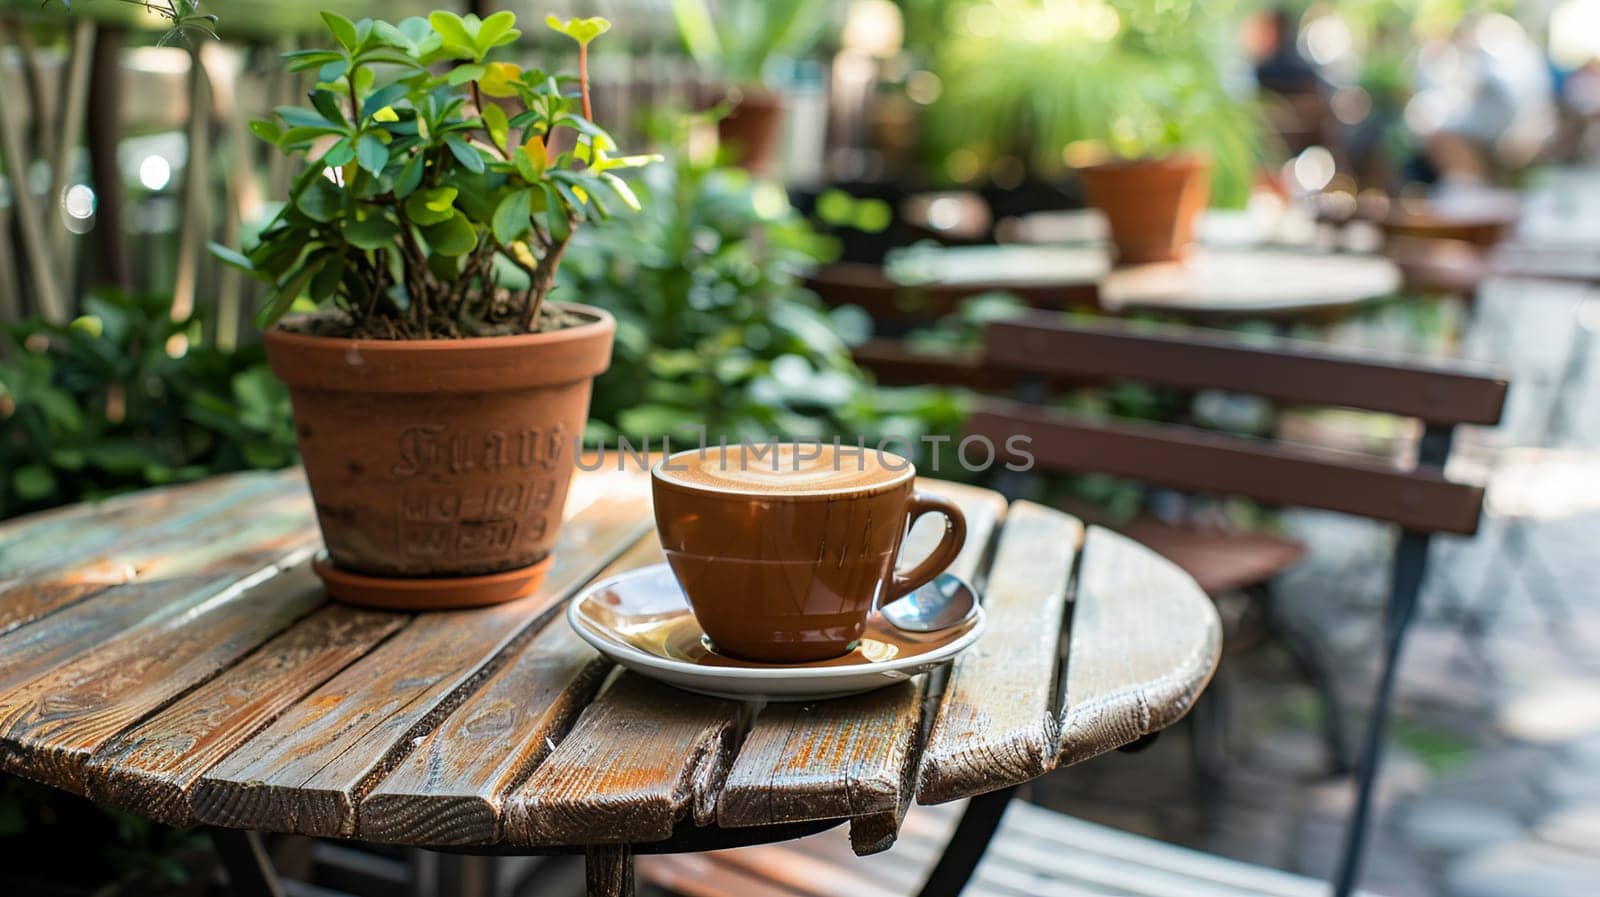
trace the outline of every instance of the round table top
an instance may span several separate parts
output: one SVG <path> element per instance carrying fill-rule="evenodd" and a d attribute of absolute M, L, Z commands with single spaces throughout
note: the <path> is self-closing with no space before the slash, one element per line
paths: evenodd
<path fill-rule="evenodd" d="M 1097 245 L 1076 246 L 1000 246 L 932 248 L 907 251 L 890 265 L 890 276 L 905 283 L 964 287 L 973 290 L 1097 285 L 1100 306 L 1114 313 L 1149 311 L 1183 315 L 1234 316 L 1312 314 L 1355 305 L 1393 294 L 1401 287 L 1401 270 L 1391 261 L 1382 257 L 1294 250 L 1197 247 L 1187 261 L 1113 268 L 1109 248 Z"/>
<path fill-rule="evenodd" d="M 699 849 L 776 839 L 848 819 L 855 849 L 871 853 L 892 843 L 907 801 L 940 802 L 1000 789 L 1115 748 L 1177 721 L 1207 682 L 1219 655 L 1220 629 L 1211 603 L 1186 574 L 1136 543 L 1053 510 L 972 487 L 923 480 L 962 505 L 970 524 L 967 548 L 951 569 L 983 584 L 990 628 L 949 667 L 866 695 L 812 704 L 748 705 L 692 695 L 613 668 L 571 632 L 558 611 L 586 582 L 661 558 L 652 529 L 647 476 L 610 467 L 577 476 L 550 574 L 536 595 L 498 607 L 415 615 L 330 604 L 307 563 L 321 545 L 301 472 L 238 474 L 0 523 L 0 768 L 160 821 L 486 851 L 543 852 L 604 843 L 632 843 L 641 851 Z M 907 535 L 907 557 L 930 551 L 941 533 L 932 519 Z M 1062 624 L 1071 617 L 1065 670 L 1058 670 Z"/>

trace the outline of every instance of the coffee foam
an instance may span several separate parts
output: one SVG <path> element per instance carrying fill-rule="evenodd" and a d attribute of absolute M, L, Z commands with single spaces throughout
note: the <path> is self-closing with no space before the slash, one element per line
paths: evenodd
<path fill-rule="evenodd" d="M 858 451 L 856 446 L 847 445 L 838 450 L 832 445 L 782 443 L 710 447 L 674 454 L 658 467 L 659 476 L 666 481 L 694 488 L 745 493 L 812 494 L 858 491 L 893 482 L 912 474 L 910 462 L 898 456 L 870 448 Z"/>

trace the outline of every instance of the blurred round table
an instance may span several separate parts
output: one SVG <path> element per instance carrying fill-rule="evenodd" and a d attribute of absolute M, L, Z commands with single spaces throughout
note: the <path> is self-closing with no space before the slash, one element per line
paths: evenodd
<path fill-rule="evenodd" d="M 1031 295 L 1055 292 L 1093 296 L 1095 305 L 1111 315 L 1143 312 L 1195 319 L 1334 317 L 1366 302 L 1392 295 L 1402 286 L 1401 269 L 1391 260 L 1374 256 L 1274 249 L 1197 248 L 1187 261 L 1113 268 L 1109 250 L 1102 246 L 986 246 L 922 249 L 905 253 L 889 267 L 890 278 L 909 288 L 923 287 L 974 294 L 993 291 L 1011 291 L 1028 300 Z"/>

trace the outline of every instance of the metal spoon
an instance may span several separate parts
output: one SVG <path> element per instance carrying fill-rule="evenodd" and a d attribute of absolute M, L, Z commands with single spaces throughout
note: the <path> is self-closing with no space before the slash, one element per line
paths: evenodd
<path fill-rule="evenodd" d="M 975 590 L 961 578 L 949 573 L 941 573 L 931 581 L 899 599 L 880 608 L 880 612 L 890 624 L 903 631 L 923 633 L 939 631 L 962 624 L 975 614 L 978 603 Z"/>

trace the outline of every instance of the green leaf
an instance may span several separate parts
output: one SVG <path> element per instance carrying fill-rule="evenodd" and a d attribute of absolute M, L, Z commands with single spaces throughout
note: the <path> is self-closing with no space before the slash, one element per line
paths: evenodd
<path fill-rule="evenodd" d="M 430 253 L 427 258 L 428 268 L 440 279 L 452 281 L 460 277 L 462 266 L 462 260 L 460 256 L 452 256 L 439 253 Z"/>
<path fill-rule="evenodd" d="M 295 148 L 313 141 L 319 137 L 335 134 L 342 134 L 342 130 L 326 124 L 322 124 L 314 127 L 306 127 L 298 126 L 287 129 L 280 137 L 280 146 L 285 149 Z"/>
<path fill-rule="evenodd" d="M 347 122 L 340 107 L 339 99 L 333 92 L 323 89 L 311 91 L 309 95 L 313 105 L 316 109 L 327 121 L 337 125 L 344 126 Z"/>
<path fill-rule="evenodd" d="M 270 144 L 277 145 L 284 131 L 274 122 L 258 119 L 249 121 L 249 129 L 260 139 Z"/>
<path fill-rule="evenodd" d="M 514 28 L 516 17 L 512 12 L 502 10 L 491 15 L 482 21 L 475 39 L 475 45 L 481 55 L 486 55 L 489 50 L 514 42 L 520 35 L 520 31 Z"/>
<path fill-rule="evenodd" d="M 14 470 L 11 479 L 12 486 L 18 497 L 25 501 L 35 501 L 48 497 L 56 491 L 57 481 L 52 471 L 46 466 L 39 464 L 29 464 Z"/>
<path fill-rule="evenodd" d="M 433 252 L 449 257 L 461 256 L 471 252 L 477 245 L 477 234 L 471 223 L 464 213 L 456 211 L 452 216 L 443 222 L 422 228 L 422 233 Z"/>
<path fill-rule="evenodd" d="M 411 194 L 404 203 L 407 217 L 413 222 L 420 225 L 434 225 L 448 220 L 457 213 L 451 206 L 459 192 L 454 187 L 439 187 L 419 191 Z"/>
<path fill-rule="evenodd" d="M 359 248 L 366 250 L 374 250 L 391 245 L 399 233 L 398 225 L 379 210 L 358 206 L 355 217 L 345 223 L 344 234 L 346 241 Z"/>
<path fill-rule="evenodd" d="M 492 221 L 492 230 L 495 237 L 501 244 L 509 244 L 530 230 L 533 198 L 533 189 L 519 189 L 511 192 L 502 200 L 496 209 Z"/>
<path fill-rule="evenodd" d="M 328 127 L 328 122 L 322 116 L 311 110 L 297 106 L 278 106 L 274 111 L 289 127 Z"/>
<path fill-rule="evenodd" d="M 486 65 L 474 63 L 458 66 L 451 70 L 446 79 L 447 83 L 452 86 L 460 86 L 469 82 L 479 80 L 487 71 Z"/>
<path fill-rule="evenodd" d="M 286 62 L 286 69 L 291 72 L 299 72 L 319 67 L 333 61 L 343 58 L 342 54 L 336 51 L 321 49 L 308 49 L 286 53 L 281 56 Z"/>
<path fill-rule="evenodd" d="M 445 143 L 453 155 L 465 168 L 474 173 L 483 173 L 486 169 L 486 165 L 482 155 L 465 140 L 455 134 L 445 136 Z"/>
<path fill-rule="evenodd" d="M 548 156 L 546 147 L 541 138 L 536 135 L 530 137 L 513 155 L 513 162 L 519 173 L 530 183 L 538 181 L 548 166 Z"/>
<path fill-rule="evenodd" d="M 602 34 L 610 30 L 611 23 L 603 17 L 571 18 L 564 21 L 550 13 L 546 19 L 547 26 L 558 33 L 564 34 L 581 45 L 586 45 Z"/>
<path fill-rule="evenodd" d="M 641 203 L 629 185 L 619 176 L 610 172 L 603 172 L 598 177 L 631 209 L 636 212 L 642 209 Z"/>
<path fill-rule="evenodd" d="M 472 221 L 486 223 L 491 220 L 494 212 L 501 198 L 501 190 L 488 188 L 488 178 L 476 176 L 458 168 L 448 173 L 446 180 L 441 180 L 442 184 L 454 187 L 459 191 L 454 203 L 455 207 L 467 214 Z"/>
<path fill-rule="evenodd" d="M 381 45 L 398 49 L 409 53 L 415 49 L 417 42 L 393 24 L 381 20 L 373 22 L 373 35 Z"/>
<path fill-rule="evenodd" d="M 255 268 L 250 259 L 243 254 L 231 248 L 215 242 L 207 242 L 208 250 L 217 258 L 224 263 L 249 273 L 255 273 Z"/>
<path fill-rule="evenodd" d="M 493 103 L 488 103 L 481 109 L 481 115 L 488 133 L 493 143 L 502 150 L 506 150 L 509 131 L 509 123 L 505 111 L 499 106 Z"/>
<path fill-rule="evenodd" d="M 349 137 L 344 137 L 331 145 L 318 161 L 324 166 L 340 168 L 347 164 L 355 158 L 355 150 Z"/>
<path fill-rule="evenodd" d="M 344 197 L 339 187 L 325 177 L 315 177 L 301 193 L 295 197 L 295 207 L 312 220 L 325 223 L 332 221 L 339 216 L 342 210 Z"/>
<path fill-rule="evenodd" d="M 400 21 L 395 29 L 414 46 L 419 45 L 433 33 L 433 28 L 427 20 L 417 16 L 410 16 Z"/>
<path fill-rule="evenodd" d="M 585 218 L 585 201 L 575 193 L 573 187 L 562 180 L 555 180 L 554 185 L 566 202 L 574 217 L 580 220 Z M 570 177 L 575 177 L 568 172 L 558 171 L 555 175 L 566 175 Z"/>
<path fill-rule="evenodd" d="M 301 295 L 312 278 L 337 256 L 322 255 L 313 259 L 296 271 L 287 276 L 272 293 L 268 302 L 257 316 L 257 324 L 263 328 L 269 327 L 278 321 Z"/>
<path fill-rule="evenodd" d="M 547 222 L 551 235 L 556 241 L 560 242 L 570 238 L 571 230 L 571 224 L 568 215 L 553 186 L 548 182 L 540 182 L 539 187 L 544 192 L 547 208 Z"/>
<path fill-rule="evenodd" d="M 319 69 L 317 75 L 318 80 L 325 83 L 330 83 L 344 77 L 350 68 L 351 62 L 348 58 L 341 58 L 328 62 Z"/>
<path fill-rule="evenodd" d="M 367 97 L 362 103 L 361 114 L 364 119 L 369 118 L 378 111 L 395 103 L 406 96 L 410 89 L 408 84 L 401 82 L 396 82 L 379 89 Z"/>
<path fill-rule="evenodd" d="M 380 174 L 389 161 L 389 148 L 374 134 L 368 133 L 362 135 L 356 146 L 356 157 L 360 167 L 375 175 Z"/>
<path fill-rule="evenodd" d="M 320 16 L 338 43 L 348 51 L 354 52 L 360 44 L 355 25 L 350 19 L 331 11 L 323 11 Z"/>
<path fill-rule="evenodd" d="M 49 456 L 49 462 L 56 467 L 72 471 L 80 470 L 85 466 L 86 460 L 84 452 L 78 449 L 66 448 L 51 450 Z"/>
<path fill-rule="evenodd" d="M 425 155 L 421 152 L 416 152 L 409 158 L 395 180 L 393 189 L 396 196 L 401 199 L 405 199 L 413 193 L 421 183 L 425 165 Z"/>
<path fill-rule="evenodd" d="M 724 53 L 719 35 L 706 0 L 672 0 L 671 7 L 678 32 L 689 54 L 700 67 L 708 71 L 716 71 L 722 68 Z"/>
<path fill-rule="evenodd" d="M 429 14 L 428 22 L 443 41 L 443 49 L 456 56 L 477 61 L 480 57 L 476 50 L 476 41 L 474 35 L 468 31 L 466 23 L 460 16 L 448 11 L 437 10 Z"/>

